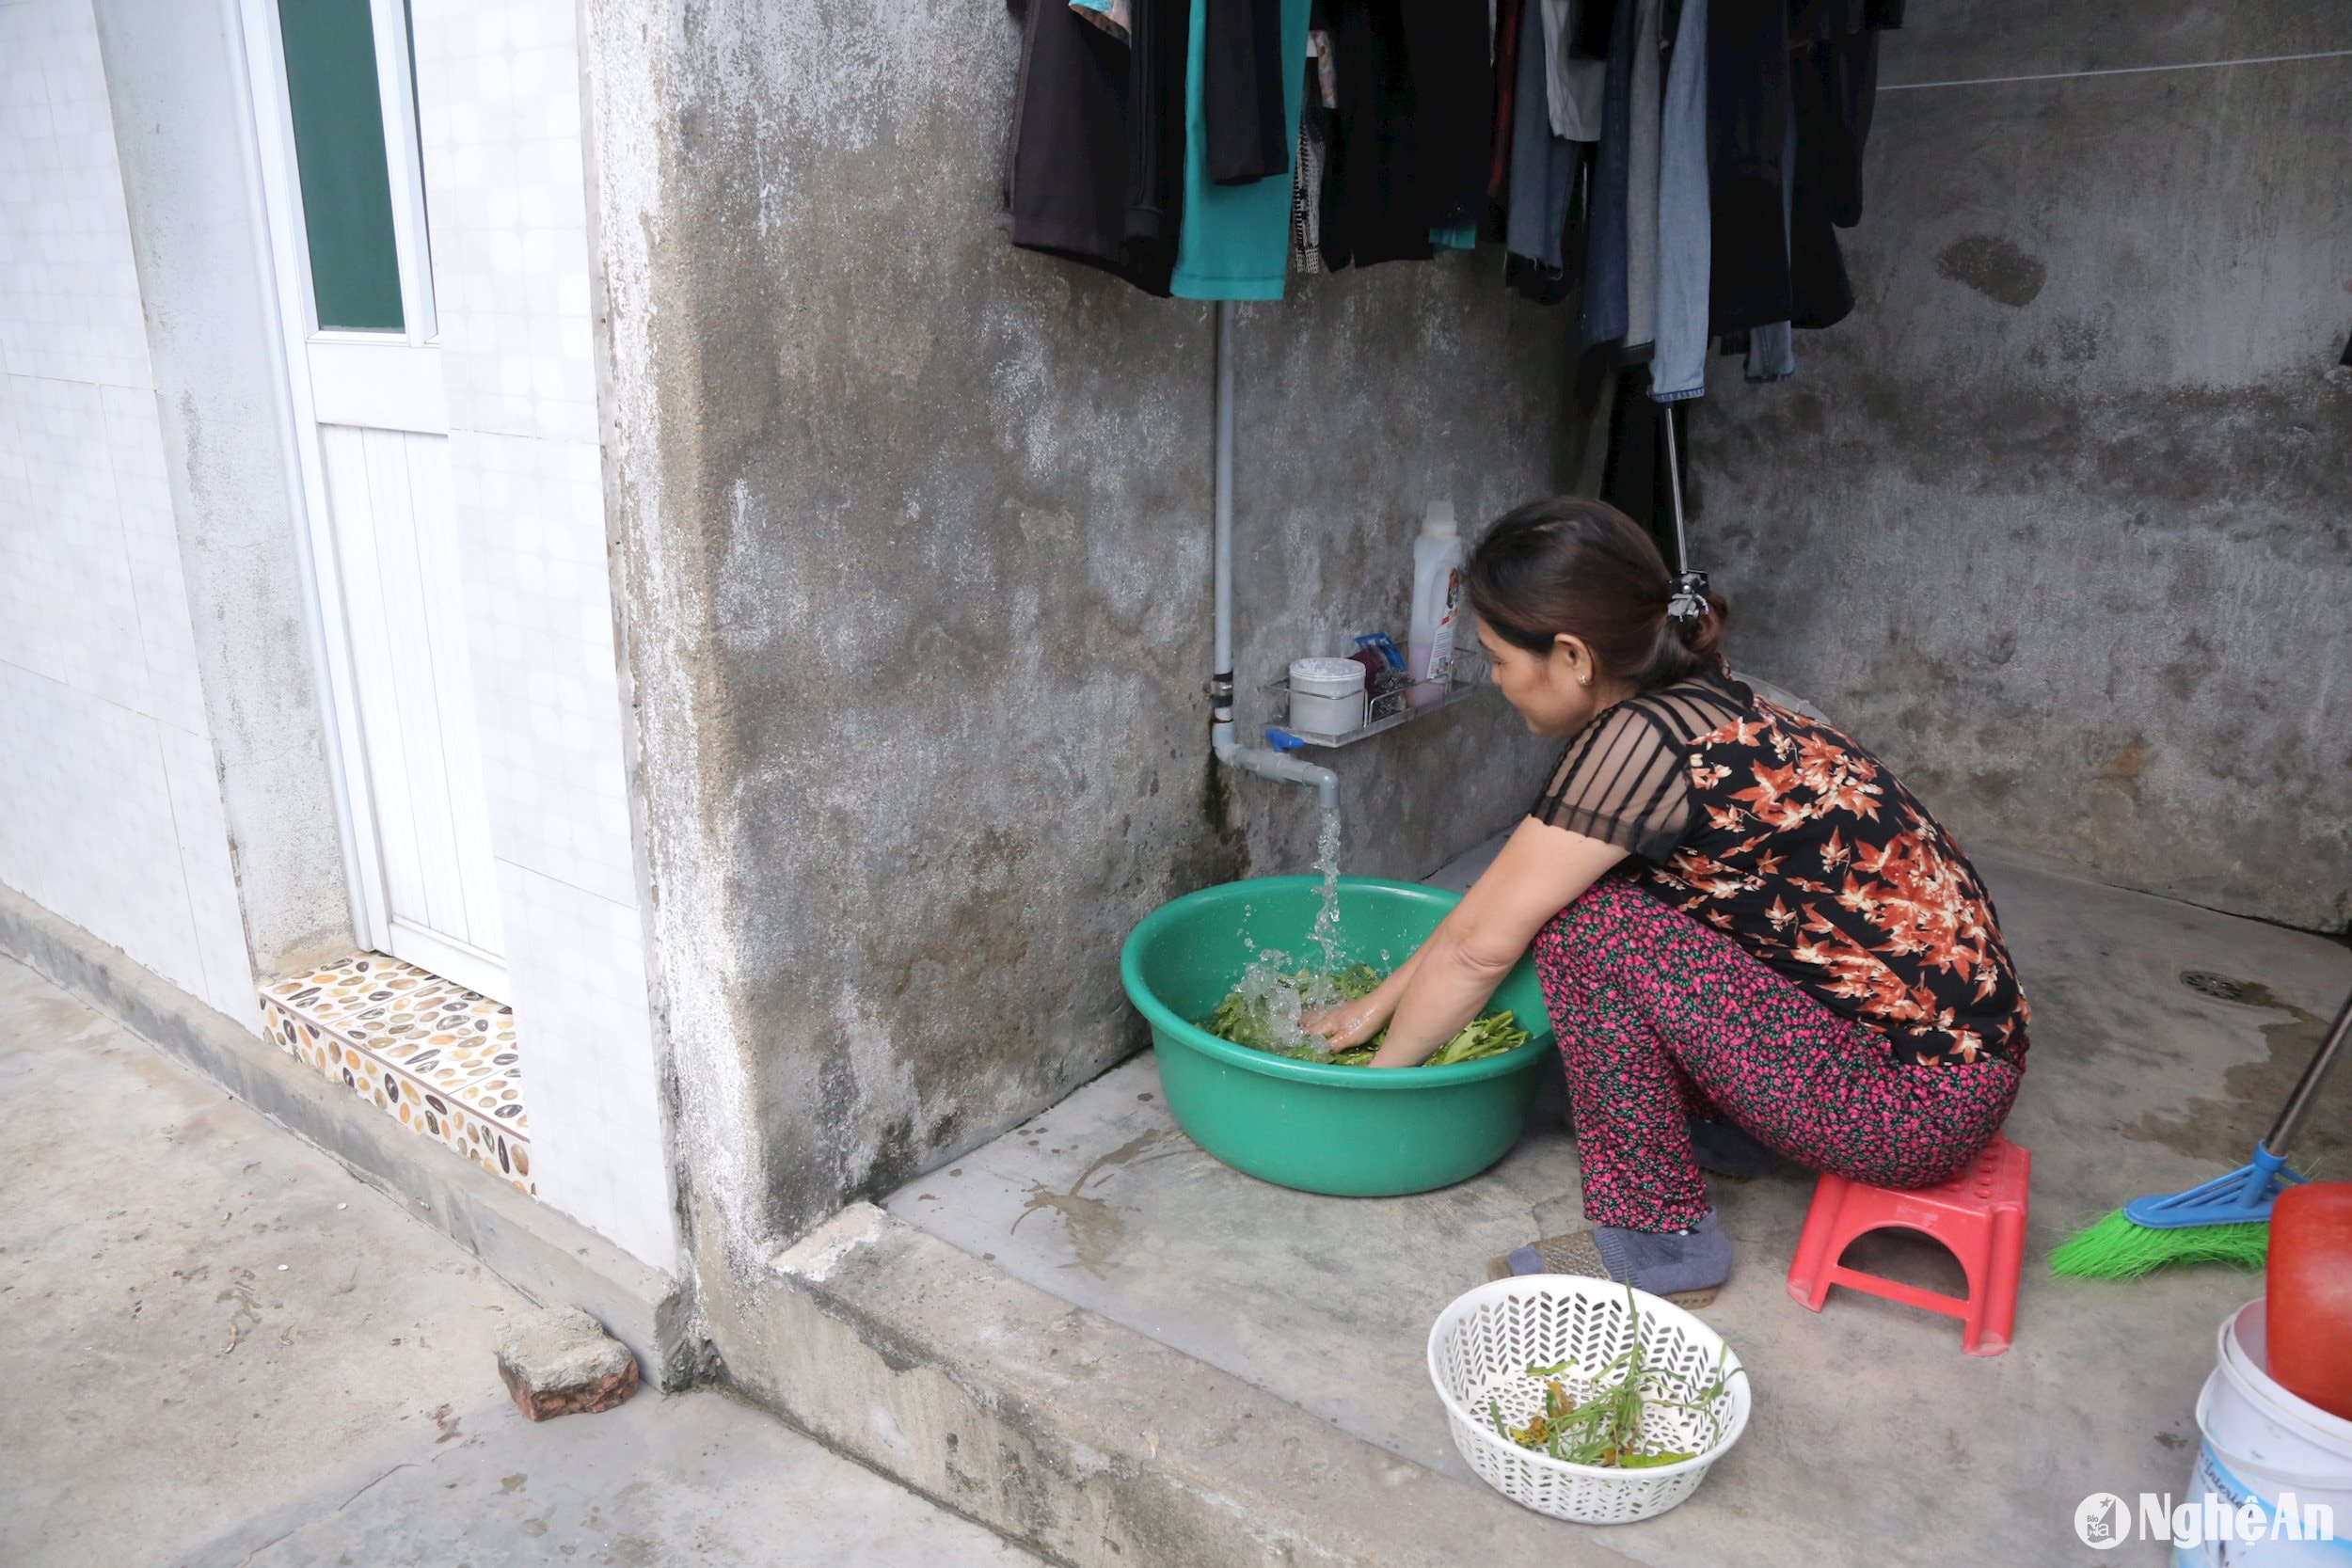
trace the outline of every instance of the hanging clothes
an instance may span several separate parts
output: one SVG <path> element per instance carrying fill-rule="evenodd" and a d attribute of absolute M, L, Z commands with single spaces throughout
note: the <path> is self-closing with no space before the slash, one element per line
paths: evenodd
<path fill-rule="evenodd" d="M 1492 128 L 1494 85 L 1489 24 L 1482 7 L 1458 0 L 1403 0 L 1402 12 L 1416 116 L 1415 146 L 1420 166 L 1416 191 L 1425 226 L 1444 232 L 1475 224 L 1483 211 Z"/>
<path fill-rule="evenodd" d="M 1494 86 L 1486 21 L 1481 10 L 1454 0 L 1351 0 L 1337 8 L 1333 44 L 1338 89 L 1326 185 L 1323 253 L 1330 267 L 1429 259 L 1437 248 L 1475 245 L 1476 226 L 1486 210 L 1491 145 Z"/>
<path fill-rule="evenodd" d="M 1541 8 L 1546 66 L 1547 103 L 1553 134 L 1566 140 L 1584 142 L 1597 141 L 1602 134 L 1607 79 L 1606 57 L 1583 58 L 1572 52 L 1580 10 L 1608 8 L 1612 0 L 1534 0 Z"/>
<path fill-rule="evenodd" d="M 1708 273 L 1711 232 L 1708 201 L 1706 121 L 1707 0 L 1684 0 L 1667 77 L 1661 135 L 1656 345 L 1650 396 L 1661 403 L 1698 397 L 1704 390 L 1708 332 Z"/>
<path fill-rule="evenodd" d="M 1617 8 L 1610 0 L 1592 0 L 1576 5 L 1571 13 L 1569 33 L 1566 40 L 1570 55 L 1575 59 L 1606 62 L 1611 56 Z"/>
<path fill-rule="evenodd" d="M 1150 293 L 1168 295 L 1182 224 L 1185 143 L 1183 135 L 1191 0 L 1128 0 L 1130 41 L 1127 130 L 1128 174 L 1124 256 L 1131 276 Z"/>
<path fill-rule="evenodd" d="M 1710 12 L 1708 70 L 1711 227 L 1709 277 L 1711 329 L 1719 335 L 1791 318 L 1788 245 L 1784 234 L 1782 166 L 1788 110 L 1788 0 L 1714 0 Z"/>
<path fill-rule="evenodd" d="M 1582 341 L 1586 348 L 1622 341 L 1626 359 L 1646 358 L 1655 332 L 1660 100 L 1659 52 L 1661 0 L 1618 0 L 1612 30 L 1603 133 L 1598 145 L 1587 231 Z"/>
<path fill-rule="evenodd" d="M 1510 175 L 1515 137 L 1515 108 L 1517 100 L 1519 45 L 1525 8 L 1537 0 L 1496 0 L 1493 55 L 1493 117 L 1489 138 L 1485 231 L 1488 238 L 1507 242 Z"/>
<path fill-rule="evenodd" d="M 1636 0 L 1615 0 L 1612 42 L 1622 33 L 1627 48 L 1612 48 L 1607 66 L 1603 134 L 1597 146 L 1585 234 L 1585 258 L 1580 340 L 1586 350 L 1624 338 L 1627 320 L 1626 262 L 1626 198 L 1629 166 L 1630 94 L 1632 68 L 1630 43 Z"/>
<path fill-rule="evenodd" d="M 1517 66 L 1504 239 L 1508 251 L 1556 276 L 1564 271 L 1564 247 L 1573 180 L 1578 162 L 1577 147 L 1552 131 L 1548 104 L 1541 0 L 1527 0 L 1519 18 L 1519 35 L 1514 58 Z"/>
<path fill-rule="evenodd" d="M 1811 329 L 1832 325 L 1851 312 L 1853 298 L 1834 229 L 1858 224 L 1862 207 L 1862 161 L 1875 102 L 1880 27 L 1865 27 L 1803 42 L 1790 55 L 1790 104 L 1796 148 L 1789 234 L 1793 321 Z"/>
<path fill-rule="evenodd" d="M 1663 0 L 1640 0 L 1634 17 L 1626 224 L 1627 246 L 1626 285 L 1627 309 L 1624 356 L 1628 360 L 1646 358 L 1654 347 L 1657 313 L 1659 183 L 1662 91 L 1661 44 Z"/>
<path fill-rule="evenodd" d="M 1025 14 L 1004 185 L 1005 222 L 1013 244 L 1110 271 L 1154 295 L 1167 295 L 1182 209 L 1182 142 L 1167 134 L 1175 124 L 1185 64 L 1186 0 L 1126 0 L 1128 41 L 1089 20 L 1063 0 L 1031 0 Z"/>
<path fill-rule="evenodd" d="M 1796 372 L 1792 321 L 1785 320 L 1755 327 L 1751 332 L 1727 335 L 1726 343 L 1734 337 L 1745 340 L 1741 351 L 1745 354 L 1744 379 L 1752 384 L 1768 384 L 1794 378 Z M 1782 176 L 1784 239 L 1792 211 L 1797 180 L 1797 118 L 1789 115 L 1785 133 Z"/>
<path fill-rule="evenodd" d="M 1426 205 L 1421 193 L 1420 127 L 1402 0 L 1350 0 L 1338 8 L 1333 39 L 1338 99 L 1325 183 L 1324 256 L 1329 267 L 1368 266 L 1397 260 L 1427 260 L 1433 255 Z"/>
<path fill-rule="evenodd" d="M 1064 0 L 1030 0 L 1025 16 L 1004 195 L 1009 232 L 1017 245 L 1065 257 L 1135 278 L 1125 247 L 1130 169 L 1125 156 L 1130 62 L 1128 47 L 1105 31 L 1079 19 Z"/>
<path fill-rule="evenodd" d="M 1132 0 L 1068 0 L 1073 11 L 1081 19 L 1105 31 L 1122 44 L 1131 40 L 1132 12 Z"/>
<path fill-rule="evenodd" d="M 1292 264 L 1302 274 L 1312 275 L 1326 271 L 1321 246 L 1321 209 L 1329 125 L 1330 103 L 1324 90 L 1328 79 L 1329 41 L 1327 34 L 1311 31 L 1311 49 L 1315 56 L 1305 63 L 1292 211 Z"/>
<path fill-rule="evenodd" d="M 1281 298 L 1290 248 L 1293 181 L 1276 176 L 1243 184 L 1218 184 L 1210 177 L 1204 47 L 1205 7 L 1197 0 L 1191 11 L 1184 102 L 1184 214 L 1170 291 L 1178 297 L 1200 300 L 1266 300 Z M 1295 63 L 1305 59 L 1309 0 L 1280 0 L 1279 56 Z M 1285 150 L 1295 144 L 1304 74 L 1286 68 L 1282 72 L 1280 141 Z"/>
<path fill-rule="evenodd" d="M 1290 171 L 1294 112 L 1286 107 L 1286 79 L 1298 71 L 1299 50 L 1282 53 L 1282 0 L 1196 0 L 1202 12 L 1203 108 L 1208 179 L 1220 185 L 1246 184 Z"/>

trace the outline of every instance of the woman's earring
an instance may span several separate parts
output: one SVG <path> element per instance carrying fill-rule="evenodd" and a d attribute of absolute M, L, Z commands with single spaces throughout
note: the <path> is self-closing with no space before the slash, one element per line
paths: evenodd
<path fill-rule="evenodd" d="M 1591 684 L 1591 678 L 1589 674 L 1580 676 L 1580 685 L 1583 687 L 1589 687 Z"/>

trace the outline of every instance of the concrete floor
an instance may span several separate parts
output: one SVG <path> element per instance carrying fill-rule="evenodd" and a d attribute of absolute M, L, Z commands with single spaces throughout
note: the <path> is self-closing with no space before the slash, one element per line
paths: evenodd
<path fill-rule="evenodd" d="M 1704 1314 L 1749 1364 L 1756 1403 L 1748 1433 L 1690 1503 L 1654 1522 L 1603 1531 L 1609 1546 L 1664 1568 L 1730 1563 L 1816 1568 L 1964 1561 L 2163 1561 L 2163 1548 L 2141 1544 L 2096 1556 L 2076 1544 L 2072 1520 L 2090 1492 L 2181 1491 L 2196 1448 L 2193 1408 L 2223 1316 L 2262 1291 L 2258 1276 L 2188 1270 L 2128 1285 L 2054 1280 L 2041 1266 L 2052 1244 L 2130 1196 L 2180 1189 L 2245 1161 L 2352 979 L 2352 953 L 2335 942 L 2013 865 L 1984 865 L 2036 1010 L 2032 1066 L 2008 1132 L 2037 1159 L 2016 1345 L 1999 1358 L 1963 1357 L 1956 1322 L 1839 1290 L 1818 1317 L 1788 1299 L 1783 1283 L 1812 1181 L 1795 1169 L 1716 1195 L 1739 1258 L 1733 1283 Z M 1418 1463 L 1466 1478 L 1422 1367 L 1425 1332 L 1439 1309 L 1512 1244 L 1581 1224 L 1573 1146 L 1560 1128 L 1557 1087 L 1516 1152 L 1486 1175 L 1446 1191 L 1393 1200 L 1328 1199 L 1270 1186 L 1226 1168 L 1194 1148 L 1165 1114 L 1150 1055 L 1127 1063 L 1033 1121 L 893 1196 L 890 1211 L 1016 1275 L 1236 1374 Z M 1859 1243 L 1849 1261 L 1948 1291 L 1959 1270 L 1925 1242 L 1885 1237 Z M 2352 1074 L 2320 1106 L 2297 1164 L 2352 1170 Z M 2189 969 L 2251 982 L 2257 1006 L 2218 1001 L 2181 984 Z"/>
<path fill-rule="evenodd" d="M 0 1168 L 9 1172 L 0 1221 L 0 1560 L 12 1568 L 132 1568 L 135 1565 L 406 1568 L 532 1564 L 1018 1565 L 1037 1560 L 718 1393 L 641 1394 L 616 1411 L 532 1425 L 510 1404 L 493 1366 L 496 1324 L 524 1299 L 339 1165 L 12 961 L 0 962 Z"/>

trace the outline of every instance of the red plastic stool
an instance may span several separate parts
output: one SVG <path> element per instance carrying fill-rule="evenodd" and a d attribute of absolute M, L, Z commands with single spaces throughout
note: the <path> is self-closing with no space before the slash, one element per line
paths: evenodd
<path fill-rule="evenodd" d="M 1989 1356 L 2004 1353 L 2011 1342 L 2027 1207 L 2031 1152 L 1996 1135 L 1969 1166 L 1950 1181 L 1917 1191 L 1881 1190 L 1826 1173 L 1820 1177 L 1787 1283 L 1789 1295 L 1811 1310 L 1820 1311 L 1833 1284 L 1962 1319 L 1965 1354 Z M 1843 1267 L 1838 1260 L 1852 1239 L 1885 1226 L 1922 1231 L 1946 1246 L 1962 1264 L 1969 1288 L 1964 1300 Z"/>

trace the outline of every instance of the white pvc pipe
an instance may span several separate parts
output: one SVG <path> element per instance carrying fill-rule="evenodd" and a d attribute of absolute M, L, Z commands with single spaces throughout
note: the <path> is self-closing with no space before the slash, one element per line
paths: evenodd
<path fill-rule="evenodd" d="M 1217 302 L 1215 307 L 1216 348 L 1214 527 L 1214 647 L 1211 683 L 1213 752 L 1221 764 L 1275 780 L 1314 788 L 1325 811 L 1337 810 L 1339 777 L 1331 769 L 1269 749 L 1240 746 L 1236 738 L 1232 715 L 1232 522 L 1234 418 L 1234 364 L 1232 317 L 1229 303 Z"/>
<path fill-rule="evenodd" d="M 1232 716 L 1230 684 L 1232 673 L 1232 516 L 1234 389 L 1233 336 L 1231 305 L 1221 301 L 1215 304 L 1214 638 L 1212 678 L 1228 686 L 1213 703 L 1213 721 L 1230 731 Z"/>

